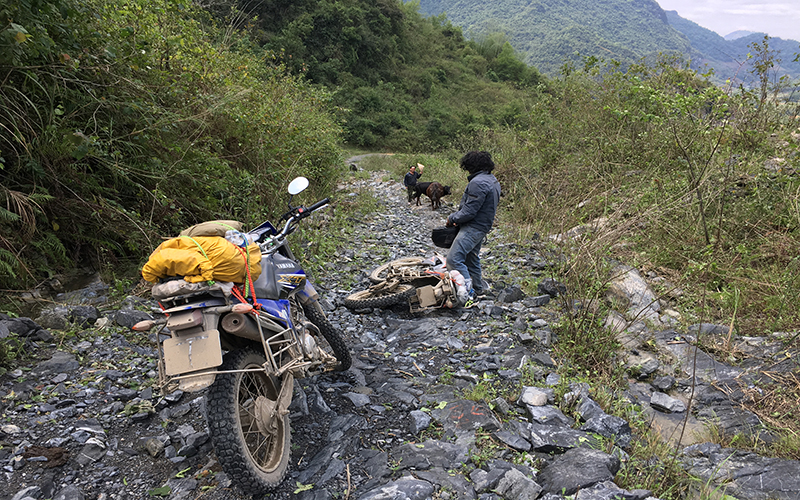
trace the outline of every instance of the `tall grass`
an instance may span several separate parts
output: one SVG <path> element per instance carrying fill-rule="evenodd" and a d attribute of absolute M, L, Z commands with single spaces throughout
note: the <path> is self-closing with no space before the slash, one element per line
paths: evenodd
<path fill-rule="evenodd" d="M 800 177 L 793 173 L 799 166 L 797 141 L 785 141 L 794 125 L 778 111 L 781 103 L 743 89 L 724 89 L 712 86 L 678 61 L 665 59 L 656 67 L 634 67 L 625 72 L 613 67 L 589 67 L 552 83 L 550 94 L 542 96 L 532 113 L 539 126 L 526 130 L 487 133 L 476 138 L 476 146 L 495 152 L 499 166 L 497 173 L 504 190 L 507 226 L 523 240 L 539 235 L 561 234 L 578 225 L 602 219 L 605 230 L 580 243 L 593 246 L 585 251 L 578 249 L 573 257 L 584 260 L 587 268 L 603 266 L 602 254 L 666 276 L 688 290 L 705 287 L 710 298 L 702 308 L 697 294 L 688 293 L 681 306 L 696 316 L 719 322 L 735 315 L 739 334 L 756 335 L 783 329 L 796 330 L 800 324 L 799 311 L 788 306 L 788 298 L 800 293 L 800 277 L 796 271 L 800 252 L 798 205 Z M 747 137 L 761 137 L 757 142 L 743 139 L 743 129 L 757 123 L 761 128 L 746 133 Z M 778 164 L 770 158 L 784 158 Z"/>

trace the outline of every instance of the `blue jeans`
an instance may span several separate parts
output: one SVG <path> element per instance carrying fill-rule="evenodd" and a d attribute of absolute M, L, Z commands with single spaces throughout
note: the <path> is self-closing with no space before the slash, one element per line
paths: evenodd
<path fill-rule="evenodd" d="M 447 269 L 451 271 L 456 270 L 460 272 L 466 280 L 471 280 L 473 289 L 477 292 L 481 292 L 482 280 L 482 275 L 479 255 L 482 243 L 486 233 L 481 230 L 466 225 L 461 227 L 447 255 Z"/>

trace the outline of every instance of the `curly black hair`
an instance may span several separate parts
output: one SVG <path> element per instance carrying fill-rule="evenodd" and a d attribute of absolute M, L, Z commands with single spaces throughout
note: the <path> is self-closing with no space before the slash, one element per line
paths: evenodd
<path fill-rule="evenodd" d="M 463 156 L 460 161 L 460 167 L 464 170 L 468 171 L 471 174 L 481 171 L 490 172 L 496 167 L 489 152 L 483 151 L 470 151 Z"/>

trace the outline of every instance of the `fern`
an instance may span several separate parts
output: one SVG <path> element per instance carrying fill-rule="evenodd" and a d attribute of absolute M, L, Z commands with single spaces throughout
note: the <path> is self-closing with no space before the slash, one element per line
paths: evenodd
<path fill-rule="evenodd" d="M 38 205 L 56 199 L 54 196 L 46 193 L 33 193 L 27 196 L 30 200 Z"/>
<path fill-rule="evenodd" d="M 18 260 L 14 254 L 6 249 L 0 248 L 0 277 L 4 281 L 9 282 L 17 278 L 17 273 L 15 272 L 15 268 L 18 264 Z"/>
<path fill-rule="evenodd" d="M 0 221 L 5 222 L 15 222 L 19 221 L 20 217 L 19 215 L 4 208 L 0 206 Z"/>
<path fill-rule="evenodd" d="M 69 262 L 66 249 L 62 243 L 54 233 L 44 233 L 41 238 L 30 242 L 31 246 L 38 250 L 43 257 L 47 258 L 59 263 L 65 264 Z"/>

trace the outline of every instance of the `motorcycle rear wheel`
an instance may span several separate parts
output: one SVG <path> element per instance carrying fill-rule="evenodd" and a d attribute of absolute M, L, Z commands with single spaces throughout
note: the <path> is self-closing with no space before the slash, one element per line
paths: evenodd
<path fill-rule="evenodd" d="M 382 308 L 403 302 L 415 294 L 416 290 L 415 286 L 408 284 L 399 284 L 394 292 L 377 294 L 370 289 L 353 293 L 344 300 L 344 305 L 350 309 Z"/>
<path fill-rule="evenodd" d="M 421 265 L 426 259 L 423 257 L 406 257 L 400 259 L 394 260 L 384 264 L 374 269 L 369 276 L 369 280 L 373 283 L 379 283 L 385 280 L 387 276 L 387 272 L 390 267 L 396 268 L 403 267 L 420 270 L 427 266 Z"/>
<path fill-rule="evenodd" d="M 209 388 L 207 396 L 207 420 L 215 452 L 224 470 L 230 477 L 235 485 L 248 494 L 262 493 L 278 486 L 282 481 L 288 468 L 291 437 L 289 414 L 266 421 L 266 411 L 256 412 L 257 407 L 277 404 L 282 381 L 261 371 L 257 372 L 224 373 L 218 374 L 215 381 Z M 263 354 L 251 349 L 242 349 L 229 352 L 224 357 L 220 370 L 239 370 L 261 368 L 266 359 Z"/>

